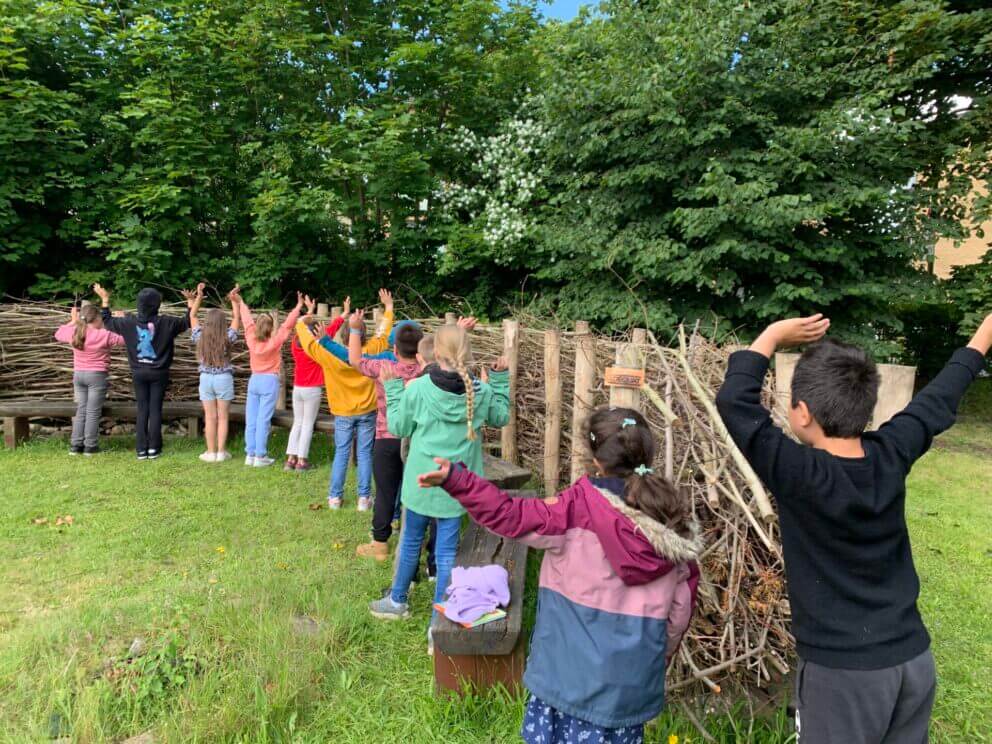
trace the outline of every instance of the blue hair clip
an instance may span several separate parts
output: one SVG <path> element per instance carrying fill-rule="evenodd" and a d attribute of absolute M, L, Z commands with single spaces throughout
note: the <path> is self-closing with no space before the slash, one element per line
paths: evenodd
<path fill-rule="evenodd" d="M 654 469 L 642 464 L 638 466 L 633 471 L 638 475 L 643 477 L 654 472 Z"/>
<path fill-rule="evenodd" d="M 636 420 L 632 418 L 624 418 L 621 425 L 621 429 L 625 429 L 629 426 L 636 426 L 637 424 Z"/>

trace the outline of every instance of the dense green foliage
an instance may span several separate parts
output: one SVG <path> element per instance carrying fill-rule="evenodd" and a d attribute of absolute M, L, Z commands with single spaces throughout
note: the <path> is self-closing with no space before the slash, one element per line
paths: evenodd
<path fill-rule="evenodd" d="M 6 266 L 0 289 L 42 295 L 80 291 L 97 276 L 111 274 L 110 285 L 130 292 L 140 281 L 182 286 L 201 276 L 222 286 L 240 279 L 250 300 L 276 300 L 298 286 L 330 296 L 346 291 L 362 295 L 388 281 L 405 281 L 435 295 L 431 257 L 436 243 L 426 219 L 434 185 L 452 166 L 436 135 L 443 127 L 462 126 L 485 132 L 509 112 L 532 77 L 535 62 L 526 42 L 538 26 L 532 3 L 512 4 L 505 10 L 494 0 L 417 2 L 398 0 L 335 3 L 307 0 L 162 0 L 156 3 L 6 0 L 0 22 L 0 258 Z"/>
<path fill-rule="evenodd" d="M 101 276 L 121 294 L 145 282 L 179 287 L 202 277 L 221 287 L 240 280 L 250 301 L 278 302 L 297 286 L 330 299 L 348 291 L 363 303 L 380 284 L 402 285 L 438 309 L 454 295 L 483 315 L 512 302 L 618 329 L 637 321 L 662 330 L 677 320 L 719 315 L 729 327 L 751 327 L 783 313 L 826 310 L 845 334 L 893 349 L 912 328 L 899 309 L 933 294 L 918 268 L 938 235 L 961 236 L 963 217 L 990 213 L 990 200 L 961 198 L 990 171 L 989 134 L 992 129 L 992 10 L 976 0 L 870 1 L 611 0 L 572 23 L 541 25 L 535 2 L 372 0 L 334 4 L 319 0 L 4 1 L 0 19 L 0 292 L 65 297 Z"/>
<path fill-rule="evenodd" d="M 609 16 L 549 33 L 544 77 L 533 107 L 549 132 L 537 158 L 545 170 L 542 188 L 551 195 L 516 216 L 527 228 L 512 247 L 468 239 L 453 247 L 455 267 L 470 261 L 482 272 L 513 267 L 532 276 L 527 287 L 541 289 L 544 302 L 559 301 L 562 314 L 622 326 L 645 318 L 654 327 L 714 313 L 734 324 L 754 324 L 783 314 L 817 309 L 829 312 L 843 331 L 866 340 L 897 336 L 902 329 L 894 304 L 926 289 L 913 263 L 923 259 L 936 234 L 959 235 L 972 175 L 986 175 L 992 75 L 992 11 L 961 2 L 957 13 L 941 2 L 709 2 L 608 2 Z M 504 204 L 490 205 L 472 216 L 481 226 Z M 968 108 L 956 95 L 973 97 Z"/>

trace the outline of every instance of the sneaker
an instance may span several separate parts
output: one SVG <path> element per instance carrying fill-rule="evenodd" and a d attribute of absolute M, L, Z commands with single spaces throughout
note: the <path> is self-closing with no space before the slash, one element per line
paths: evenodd
<path fill-rule="evenodd" d="M 215 462 L 223 462 L 232 459 L 231 453 L 224 451 L 226 452 L 221 452 L 215 453 Z"/>
<path fill-rule="evenodd" d="M 244 462 L 245 466 L 250 466 L 248 467 L 254 466 L 255 460 L 255 459 L 254 455 L 246 455 L 245 461 Z"/>
<path fill-rule="evenodd" d="M 92 447 L 86 447 L 83 451 L 84 456 L 92 456 L 99 453 L 101 451 L 97 445 Z"/>
<path fill-rule="evenodd" d="M 71 456 L 81 455 L 84 451 L 84 447 L 74 445 L 69 447 L 68 454 Z"/>
<path fill-rule="evenodd" d="M 364 558 L 372 558 L 379 562 L 384 562 L 388 560 L 389 554 L 388 543 L 373 540 L 368 543 L 358 546 L 356 550 L 356 556 Z"/>
<path fill-rule="evenodd" d="M 339 510 L 342 506 L 343 500 L 340 498 L 328 498 L 328 508 L 332 510 Z"/>
<path fill-rule="evenodd" d="M 146 460 L 148 459 L 148 455 L 147 451 L 138 451 L 137 454 L 137 459 L 140 460 Z"/>
<path fill-rule="evenodd" d="M 156 459 L 162 454 L 159 450 L 149 449 L 147 453 L 147 459 Z"/>
<path fill-rule="evenodd" d="M 309 462 L 305 460 L 298 460 L 295 468 L 297 472 L 303 472 L 313 470 L 316 466 Z"/>
<path fill-rule="evenodd" d="M 266 456 L 256 456 L 254 459 L 254 467 L 258 468 L 270 466 L 276 462 L 273 458 Z"/>
<path fill-rule="evenodd" d="M 392 620 L 406 619 L 410 617 L 408 606 L 406 603 L 397 603 L 392 600 L 390 595 L 381 599 L 371 602 L 369 606 L 372 616 L 379 619 Z"/>
<path fill-rule="evenodd" d="M 199 459 L 204 462 L 216 462 L 216 453 L 207 451 L 199 455 Z"/>
<path fill-rule="evenodd" d="M 429 656 L 434 656 L 434 643 L 432 633 L 432 628 L 429 627 L 427 631 L 427 652 Z"/>
<path fill-rule="evenodd" d="M 357 511 L 362 512 L 366 512 L 370 511 L 371 507 L 371 498 L 367 497 L 359 497 L 357 501 Z"/>

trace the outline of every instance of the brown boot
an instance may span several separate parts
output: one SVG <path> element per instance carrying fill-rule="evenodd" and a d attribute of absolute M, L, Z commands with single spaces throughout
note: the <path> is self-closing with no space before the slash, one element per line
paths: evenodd
<path fill-rule="evenodd" d="M 373 540 L 366 544 L 358 546 L 356 550 L 356 556 L 366 558 L 372 558 L 379 562 L 384 562 L 388 560 L 389 554 L 388 543 L 375 541 Z"/>

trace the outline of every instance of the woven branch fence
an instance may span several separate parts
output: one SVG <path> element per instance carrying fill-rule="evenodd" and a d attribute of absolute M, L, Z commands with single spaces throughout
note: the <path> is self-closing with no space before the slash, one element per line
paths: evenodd
<path fill-rule="evenodd" d="M 701 561 L 699 604 L 687 637 L 669 674 L 669 690 L 684 693 L 726 687 L 760 688 L 786 674 L 793 649 L 778 527 L 768 495 L 729 439 L 713 404 L 731 348 L 718 346 L 700 334 L 679 329 L 675 345 L 659 344 L 651 334 L 639 328 L 623 339 L 595 336 L 581 323 L 575 331 L 561 331 L 531 318 L 478 326 L 471 336 L 476 363 L 483 366 L 503 354 L 510 356 L 515 415 L 506 429 L 486 432 L 486 445 L 539 474 L 547 492 L 563 486 L 585 471 L 588 460 L 580 425 L 589 409 L 605 403 L 639 408 L 650 421 L 660 443 L 656 466 L 690 494 L 695 513 L 705 529 L 706 548 Z M 68 347 L 53 340 L 54 329 L 69 319 L 66 309 L 39 303 L 0 304 L 0 398 L 71 399 L 72 358 Z M 169 400 L 197 400 L 198 381 L 194 350 L 187 333 L 177 340 Z M 609 388 L 603 383 L 607 366 L 643 368 L 646 382 L 640 390 Z M 125 355 L 122 350 L 113 353 L 111 397 L 120 400 L 133 398 Z M 249 368 L 246 348 L 240 341 L 233 349 L 238 400 L 243 400 Z M 284 348 L 284 375 L 291 381 L 292 361 L 288 343 Z M 427 332 L 455 319 L 421 319 Z M 773 400 L 770 382 L 765 388 L 766 402 Z"/>

